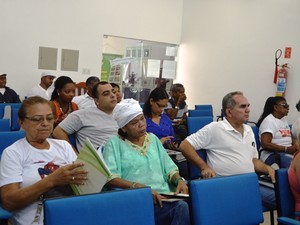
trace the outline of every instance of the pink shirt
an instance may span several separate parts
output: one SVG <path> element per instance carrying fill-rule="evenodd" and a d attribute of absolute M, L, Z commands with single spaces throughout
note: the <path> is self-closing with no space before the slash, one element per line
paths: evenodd
<path fill-rule="evenodd" d="M 290 166 L 288 170 L 288 178 L 290 185 L 291 190 L 295 199 L 295 211 L 300 211 L 300 187 L 298 183 L 296 171 Z M 294 159 L 296 156 L 300 151 L 298 151 L 294 154 Z"/>

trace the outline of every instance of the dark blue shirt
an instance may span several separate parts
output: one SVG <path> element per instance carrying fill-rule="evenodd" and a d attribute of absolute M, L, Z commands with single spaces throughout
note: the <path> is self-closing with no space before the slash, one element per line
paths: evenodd
<path fill-rule="evenodd" d="M 21 102 L 18 95 L 17 94 L 14 90 L 9 88 L 10 87 L 5 87 L 5 91 L 3 95 L 0 91 L 0 103 L 19 103 Z"/>

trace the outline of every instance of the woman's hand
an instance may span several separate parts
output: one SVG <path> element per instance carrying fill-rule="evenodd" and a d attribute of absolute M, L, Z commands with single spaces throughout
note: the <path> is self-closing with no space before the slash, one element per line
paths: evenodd
<path fill-rule="evenodd" d="M 83 185 L 84 183 L 87 179 L 87 171 L 83 170 L 82 166 L 85 165 L 82 163 L 74 163 L 59 168 L 47 177 L 44 179 L 48 179 L 51 182 L 53 187 L 68 184 L 74 184 Z"/>
<path fill-rule="evenodd" d="M 187 186 L 185 181 L 181 179 L 179 180 L 178 181 L 178 182 L 175 193 L 174 193 L 175 195 L 180 193 L 187 194 L 189 193 L 188 186 Z"/>
<path fill-rule="evenodd" d="M 160 195 L 157 191 L 152 189 L 152 191 L 151 189 L 152 193 L 154 204 L 159 204 L 160 207 L 163 207 L 162 199 L 166 197 Z"/>
<path fill-rule="evenodd" d="M 162 144 L 167 144 L 167 142 L 171 142 L 171 139 L 175 138 L 172 136 L 165 136 L 167 137 L 162 137 L 160 140 Z"/>

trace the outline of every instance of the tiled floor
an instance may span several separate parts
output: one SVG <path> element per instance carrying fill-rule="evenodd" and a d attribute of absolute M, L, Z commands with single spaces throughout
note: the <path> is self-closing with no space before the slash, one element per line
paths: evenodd
<path fill-rule="evenodd" d="M 264 223 L 261 223 L 261 225 L 271 225 L 270 218 L 270 213 L 269 212 L 265 212 L 264 215 Z M 277 224 L 277 214 L 275 210 L 274 215 L 274 224 Z"/>

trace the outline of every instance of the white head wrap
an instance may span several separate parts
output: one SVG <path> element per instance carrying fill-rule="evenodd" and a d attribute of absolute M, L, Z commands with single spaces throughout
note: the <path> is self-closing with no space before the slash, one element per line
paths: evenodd
<path fill-rule="evenodd" d="M 120 128 L 124 127 L 126 125 L 133 119 L 137 116 L 143 113 L 142 109 L 140 106 L 139 102 L 131 98 L 132 99 L 125 99 L 116 105 L 112 113 L 114 119 L 116 120 L 119 127 Z"/>

